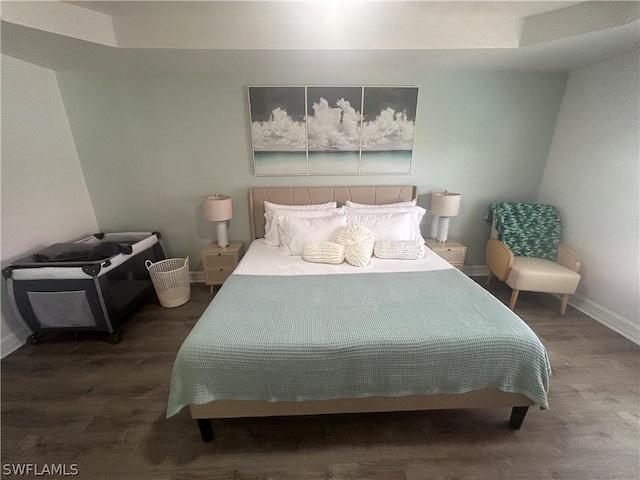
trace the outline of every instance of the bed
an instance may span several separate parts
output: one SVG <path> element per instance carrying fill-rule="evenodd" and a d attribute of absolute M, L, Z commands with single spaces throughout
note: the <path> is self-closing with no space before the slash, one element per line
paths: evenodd
<path fill-rule="evenodd" d="M 169 418 L 188 405 L 205 442 L 213 439 L 212 419 L 221 418 L 446 409 L 512 407 L 509 426 L 519 429 L 530 405 L 546 408 L 550 369 L 546 350 L 532 330 L 506 306 L 430 250 L 419 260 L 390 260 L 373 258 L 368 267 L 306 263 L 300 256 L 282 257 L 276 247 L 265 246 L 262 239 L 265 233 L 264 201 L 295 206 L 336 201 L 340 206 L 348 201 L 379 205 L 416 199 L 415 186 L 375 186 L 367 187 L 296 187 L 250 188 L 249 207 L 253 242 L 239 265 L 218 292 L 182 346 L 174 364 L 167 414 Z"/>

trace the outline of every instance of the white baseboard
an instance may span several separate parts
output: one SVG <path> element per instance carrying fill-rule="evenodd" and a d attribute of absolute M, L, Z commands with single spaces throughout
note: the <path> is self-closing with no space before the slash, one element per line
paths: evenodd
<path fill-rule="evenodd" d="M 189 279 L 190 283 L 203 283 L 205 282 L 205 278 L 204 273 L 203 271 L 190 271 L 189 274 Z"/>
<path fill-rule="evenodd" d="M 463 271 L 466 275 L 471 276 L 487 276 L 489 272 L 488 268 L 484 265 L 466 265 L 463 267 Z"/>
<path fill-rule="evenodd" d="M 640 345 L 640 326 L 635 324 L 612 311 L 588 299 L 577 294 L 569 296 L 569 304 L 573 307 L 597 321 L 637 344 Z M 555 295 L 559 298 L 561 296 Z"/>
<path fill-rule="evenodd" d="M 0 346 L 1 358 L 4 358 L 18 349 L 26 343 L 29 334 L 25 331 L 20 332 L 11 332 L 3 336 L 1 340 Z"/>
<path fill-rule="evenodd" d="M 569 304 L 573 307 L 607 327 L 635 343 L 640 345 L 640 326 L 604 307 L 588 299 L 577 294 L 569 296 Z M 466 275 L 471 276 L 487 276 L 489 271 L 486 265 L 465 265 L 463 270 Z M 559 295 L 554 295 L 558 298 L 562 297 Z"/>

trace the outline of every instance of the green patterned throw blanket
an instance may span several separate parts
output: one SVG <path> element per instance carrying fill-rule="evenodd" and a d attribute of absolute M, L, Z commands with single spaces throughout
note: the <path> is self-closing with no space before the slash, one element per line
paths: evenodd
<path fill-rule="evenodd" d="M 559 213 L 553 205 L 526 203 L 491 203 L 485 212 L 484 219 L 488 222 L 495 222 L 495 227 L 498 232 L 498 239 L 504 242 L 511 250 L 515 256 L 522 256 L 542 258 L 556 261 L 558 244 L 561 236 L 561 225 Z"/>

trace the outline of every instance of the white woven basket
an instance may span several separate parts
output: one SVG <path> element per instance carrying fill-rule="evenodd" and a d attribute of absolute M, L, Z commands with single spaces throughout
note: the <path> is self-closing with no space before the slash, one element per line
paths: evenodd
<path fill-rule="evenodd" d="M 189 256 L 186 259 L 176 258 L 164 260 L 154 263 L 148 260 L 144 263 L 149 272 L 160 303 L 163 307 L 170 308 L 181 306 L 189 301 L 190 297 L 189 268 Z"/>

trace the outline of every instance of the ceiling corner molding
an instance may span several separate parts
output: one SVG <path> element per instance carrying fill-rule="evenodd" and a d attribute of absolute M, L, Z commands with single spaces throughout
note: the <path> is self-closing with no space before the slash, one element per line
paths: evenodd
<path fill-rule="evenodd" d="M 21 26 L 113 47 L 117 47 L 116 38 L 112 19 L 110 15 L 86 9 L 60 1 L 38 1 L 34 2 L 12 1 L 2 1 L 0 16 L 2 21 Z"/>
<path fill-rule="evenodd" d="M 524 21 L 519 46 L 523 47 L 540 44 L 628 25 L 640 19 L 640 2 L 632 1 L 589 1 L 565 8 L 527 17 Z"/>
<path fill-rule="evenodd" d="M 636 1 L 620 2 L 530 1 L 425 1 L 419 0 L 322 2 L 315 0 L 301 2 L 267 1 L 119 1 L 34 1 L 0 0 L 1 45 L 2 54 L 56 71 L 115 71 L 119 72 L 254 71 L 279 68 L 315 71 L 373 68 L 383 70 L 454 68 L 489 70 L 567 71 L 640 47 L 640 3 Z"/>

